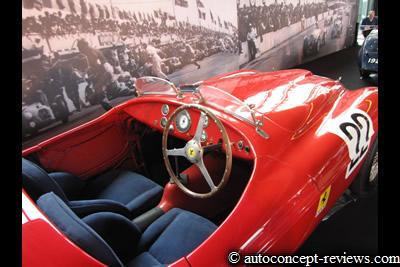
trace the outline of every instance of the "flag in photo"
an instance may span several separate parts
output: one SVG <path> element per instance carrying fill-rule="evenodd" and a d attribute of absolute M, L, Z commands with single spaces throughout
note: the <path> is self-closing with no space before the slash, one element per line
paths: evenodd
<path fill-rule="evenodd" d="M 129 13 L 125 10 L 123 10 L 124 18 L 128 20 L 130 19 Z"/>
<path fill-rule="evenodd" d="M 91 17 L 91 18 L 95 18 L 95 13 L 93 5 L 94 4 L 88 3 L 89 7 L 89 13 Z"/>
<path fill-rule="evenodd" d="M 33 8 L 38 9 L 36 10 L 41 10 L 43 8 L 43 4 L 42 0 L 34 0 L 33 3 Z"/>
<path fill-rule="evenodd" d="M 95 4 L 89 3 L 89 13 L 92 19 L 93 18 L 98 18 L 99 16 L 99 14 L 97 8 L 93 5 Z"/>
<path fill-rule="evenodd" d="M 133 20 L 133 11 L 132 13 L 130 9 L 128 12 L 127 10 L 128 15 L 130 20 Z"/>
<path fill-rule="evenodd" d="M 86 16 L 88 14 L 88 10 L 85 0 L 80 0 L 81 11 L 81 15 Z"/>
<path fill-rule="evenodd" d="M 133 18 L 135 22 L 138 22 L 138 20 L 135 12 L 131 12 L 133 13 Z"/>
<path fill-rule="evenodd" d="M 187 8 L 188 6 L 188 1 L 186 0 L 175 0 L 175 5 L 178 6 L 184 7 Z"/>
<path fill-rule="evenodd" d="M 43 7 L 48 8 L 53 8 L 52 1 L 53 0 L 43 0 L 42 3 L 43 3 Z"/>
<path fill-rule="evenodd" d="M 199 18 L 205 20 L 205 17 L 206 13 L 201 11 L 202 10 L 198 9 L 198 14 Z"/>
<path fill-rule="evenodd" d="M 68 0 L 69 10 L 70 8 L 71 13 L 72 13 L 76 14 L 77 12 L 75 5 L 74 0 Z"/>
<path fill-rule="evenodd" d="M 98 4 L 96 4 L 97 10 L 98 10 L 99 18 L 102 19 L 105 17 L 104 11 L 103 11 L 102 7 Z"/>
<path fill-rule="evenodd" d="M 58 8 L 62 10 L 65 9 L 65 6 L 62 0 L 56 0 L 56 1 Z"/>
<path fill-rule="evenodd" d="M 124 19 L 124 15 L 122 11 L 118 9 L 118 15 L 121 20 Z"/>
<path fill-rule="evenodd" d="M 30 0 L 23 0 L 23 8 L 28 9 L 32 9 L 34 5 L 34 1 Z"/>
<path fill-rule="evenodd" d="M 108 7 L 109 6 L 104 5 L 105 16 L 108 20 L 110 17 L 110 13 Z"/>
<path fill-rule="evenodd" d="M 200 8 L 204 8 L 205 7 L 202 1 L 200 0 L 196 0 L 197 2 L 197 6 Z"/>

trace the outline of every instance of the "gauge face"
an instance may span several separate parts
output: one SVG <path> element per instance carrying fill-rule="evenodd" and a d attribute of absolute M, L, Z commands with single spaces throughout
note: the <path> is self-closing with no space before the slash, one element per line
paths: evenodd
<path fill-rule="evenodd" d="M 208 136 L 205 130 L 203 130 L 201 136 L 201 142 L 203 142 L 207 141 Z"/>
<path fill-rule="evenodd" d="M 241 150 L 243 149 L 244 145 L 243 141 L 241 139 L 237 144 L 238 149 Z"/>
<path fill-rule="evenodd" d="M 163 129 L 165 127 L 167 122 L 167 118 L 166 117 L 162 117 L 160 121 L 160 124 Z"/>
<path fill-rule="evenodd" d="M 183 110 L 177 115 L 176 120 L 176 124 L 178 131 L 182 132 L 183 133 L 187 132 L 190 128 L 191 124 L 191 119 L 189 113 L 185 110 Z"/>
<path fill-rule="evenodd" d="M 204 122 L 203 127 L 204 128 L 208 127 L 209 123 L 209 119 L 207 115 L 206 114 Z"/>
<path fill-rule="evenodd" d="M 166 104 L 165 103 L 162 107 L 161 111 L 164 116 L 168 114 L 169 112 L 169 106 Z"/>

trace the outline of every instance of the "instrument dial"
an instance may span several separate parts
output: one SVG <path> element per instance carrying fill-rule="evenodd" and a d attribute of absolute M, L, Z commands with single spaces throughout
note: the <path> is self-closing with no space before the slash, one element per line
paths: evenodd
<path fill-rule="evenodd" d="M 208 136 L 205 130 L 203 130 L 201 136 L 201 142 L 203 142 L 207 141 L 208 137 Z"/>
<path fill-rule="evenodd" d="M 169 106 L 167 104 L 163 104 L 165 105 L 162 105 L 162 107 L 161 111 L 164 116 L 166 116 L 169 112 Z"/>
<path fill-rule="evenodd" d="M 177 115 L 176 120 L 176 125 L 179 132 L 184 133 L 185 133 L 190 129 L 191 125 L 191 119 L 189 113 L 186 111 L 188 110 L 183 110 Z"/>
<path fill-rule="evenodd" d="M 162 117 L 160 121 L 160 124 L 163 129 L 165 127 L 167 122 L 167 118 L 166 117 Z"/>
<path fill-rule="evenodd" d="M 207 115 L 206 114 L 204 122 L 203 127 L 204 128 L 208 127 L 209 123 L 209 119 Z"/>

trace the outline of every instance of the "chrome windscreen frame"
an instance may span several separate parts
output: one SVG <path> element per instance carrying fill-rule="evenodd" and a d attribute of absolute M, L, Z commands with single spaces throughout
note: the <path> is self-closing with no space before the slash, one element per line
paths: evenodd
<path fill-rule="evenodd" d="M 182 99 L 183 98 L 182 93 L 175 85 L 175 84 L 169 81 L 158 77 L 150 76 L 145 76 L 141 77 L 136 80 L 136 85 L 138 80 L 156 80 L 161 81 L 168 85 L 173 89 L 174 93 L 170 92 L 160 91 L 153 91 L 155 92 L 147 91 L 139 91 L 137 86 L 136 89 L 138 96 L 147 95 L 157 95 L 161 94 L 166 95 L 173 95 L 177 96 L 178 99 Z"/>

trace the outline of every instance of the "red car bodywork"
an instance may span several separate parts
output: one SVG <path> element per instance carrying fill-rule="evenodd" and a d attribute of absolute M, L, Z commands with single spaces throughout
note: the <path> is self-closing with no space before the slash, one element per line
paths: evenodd
<path fill-rule="evenodd" d="M 266 139 L 257 134 L 254 127 L 222 111 L 208 107 L 223 122 L 233 144 L 232 151 L 234 157 L 254 161 L 251 176 L 234 209 L 213 234 L 190 254 L 171 265 L 176 266 L 218 266 L 227 265 L 227 254 L 233 250 L 244 253 L 291 254 L 297 250 L 355 178 L 365 159 L 361 158 L 354 169 L 348 174 L 351 158 L 348 144 L 334 132 L 338 120 L 353 110 L 365 112 L 371 120 L 370 131 L 372 145 L 378 133 L 378 88 L 368 87 L 355 90 L 346 90 L 340 82 L 321 77 L 304 70 L 291 70 L 266 73 L 247 70 L 241 70 L 212 78 L 201 83 L 219 88 L 246 102 L 254 105 L 255 109 L 264 114 L 265 119 L 263 129 L 270 137 Z M 173 110 L 180 105 L 192 103 L 192 97 L 178 99 L 174 96 L 153 95 L 138 97 L 121 104 L 98 118 L 23 151 L 23 156 L 35 153 L 43 167 L 50 171 L 57 170 L 70 172 L 84 179 L 105 170 L 122 159 L 129 151 L 129 141 L 125 129 L 126 118 L 131 117 L 161 131 L 160 121 L 162 104 L 167 103 Z M 34 204 L 26 193 L 22 190 L 23 204 L 23 264 L 27 266 L 104 266 L 100 263 L 71 242 L 56 228 Z M 202 214 L 209 214 L 223 204 L 215 199 L 194 199 L 186 195 L 174 184 L 167 184 L 159 207 L 166 211 L 173 207 L 178 207 Z M 322 195 L 329 187 L 330 193 L 324 208 L 318 213 Z M 247 152 L 239 149 L 236 144 L 240 140 L 251 149 Z M 173 133 L 176 137 L 189 140 L 190 134 Z M 196 177 L 197 168 L 190 168 L 185 171 Z M 210 161 L 208 168 L 218 168 L 218 162 Z M 198 121 L 199 113 L 193 112 L 192 119 Z M 208 134 L 212 138 L 216 129 L 210 128 Z M 231 181 L 241 176 L 233 172 Z"/>

